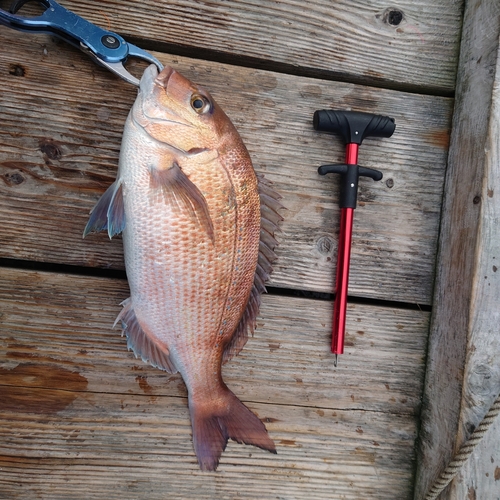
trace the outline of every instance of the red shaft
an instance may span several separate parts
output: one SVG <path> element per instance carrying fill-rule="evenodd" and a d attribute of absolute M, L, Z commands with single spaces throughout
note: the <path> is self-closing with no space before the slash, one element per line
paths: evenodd
<path fill-rule="evenodd" d="M 343 354 L 344 350 L 345 328 L 347 303 L 349 271 L 354 213 L 354 208 L 341 208 L 341 215 L 337 262 L 336 281 L 336 292 L 334 307 L 332 330 L 332 340 L 331 351 L 335 354 Z M 356 165 L 358 160 L 358 153 L 359 145 L 351 143 L 346 145 L 346 165 Z"/>

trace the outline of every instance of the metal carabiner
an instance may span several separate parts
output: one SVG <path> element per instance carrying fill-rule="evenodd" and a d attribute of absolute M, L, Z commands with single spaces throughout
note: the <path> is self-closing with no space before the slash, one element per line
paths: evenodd
<path fill-rule="evenodd" d="M 155 64 L 161 72 L 163 65 L 152 55 L 146 51 L 125 41 L 121 36 L 115 33 L 101 28 L 93 24 L 63 7 L 53 0 L 14 0 L 8 12 L 0 8 L 0 24 L 7 26 L 20 31 L 52 34 L 62 39 L 81 50 L 88 55 L 96 62 L 105 67 L 129 83 L 139 86 L 139 80 L 126 70 L 124 64 L 128 57 L 135 57 Z M 24 17 L 16 13 L 26 4 L 35 1 L 47 9 L 41 15 L 34 17 Z"/>

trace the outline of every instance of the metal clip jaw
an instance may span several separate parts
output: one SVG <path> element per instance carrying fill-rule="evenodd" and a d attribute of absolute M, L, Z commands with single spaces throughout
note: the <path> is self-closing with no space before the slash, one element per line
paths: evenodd
<path fill-rule="evenodd" d="M 52 34 L 62 39 L 81 50 L 91 57 L 94 61 L 108 69 L 126 81 L 138 86 L 140 81 L 125 69 L 124 64 L 128 57 L 135 57 L 155 64 L 161 72 L 163 65 L 151 54 L 125 41 L 120 35 L 101 28 L 93 24 L 63 7 L 53 0 L 14 0 L 8 12 L 0 8 L 0 24 L 7 26 L 20 31 Z M 30 18 L 18 15 L 17 12 L 26 4 L 35 1 L 47 9 L 40 16 Z"/>
<path fill-rule="evenodd" d="M 107 61 L 98 57 L 94 52 L 82 43 L 79 48 L 100 65 L 106 68 L 124 80 L 134 85 L 139 86 L 140 80 L 131 74 L 125 67 L 123 63 L 125 61 Z M 128 49 L 127 57 L 134 57 L 151 63 L 156 65 L 160 73 L 163 69 L 163 66 L 158 59 L 148 52 L 132 44 L 126 42 Z M 119 35 L 113 35 L 117 37 Z"/>

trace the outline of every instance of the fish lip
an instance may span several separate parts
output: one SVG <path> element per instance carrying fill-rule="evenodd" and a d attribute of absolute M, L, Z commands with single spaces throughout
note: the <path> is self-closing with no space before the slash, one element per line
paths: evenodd
<path fill-rule="evenodd" d="M 158 75 L 158 68 L 153 64 L 152 64 L 146 68 L 141 78 L 139 88 L 139 93 L 145 93 L 147 94 L 152 91 L 155 81 Z"/>
<path fill-rule="evenodd" d="M 173 74 L 176 71 L 170 66 L 165 66 L 163 70 L 159 74 L 157 70 L 156 72 L 155 83 L 156 84 L 163 87 L 167 90 L 168 85 L 170 78 Z M 155 66 L 156 70 L 158 69 Z"/>
<path fill-rule="evenodd" d="M 152 91 L 153 87 L 157 85 L 167 89 L 170 78 L 175 72 L 174 68 L 170 66 L 165 66 L 163 70 L 159 73 L 157 66 L 153 64 L 149 65 L 144 72 L 140 82 L 140 91 L 148 93 Z"/>
<path fill-rule="evenodd" d="M 156 65 L 153 64 L 146 68 L 140 81 L 139 94 L 143 94 L 145 97 L 142 102 L 141 110 L 142 114 L 145 118 L 153 123 L 170 123 L 193 128 L 193 125 L 182 119 L 174 110 L 165 107 L 162 111 L 166 114 L 166 118 L 160 118 L 149 115 L 145 108 L 147 99 L 154 91 L 156 87 L 162 87 L 167 92 L 168 83 L 171 76 L 176 72 L 171 66 L 165 66 L 160 74 Z"/>

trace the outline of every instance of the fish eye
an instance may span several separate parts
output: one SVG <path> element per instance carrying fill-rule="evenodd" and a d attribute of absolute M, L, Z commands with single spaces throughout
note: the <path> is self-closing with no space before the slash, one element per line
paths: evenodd
<path fill-rule="evenodd" d="M 201 109 L 204 105 L 204 104 L 203 100 L 198 98 L 199 99 L 195 99 L 192 104 L 195 109 Z"/>
<path fill-rule="evenodd" d="M 199 114 L 202 114 L 207 112 L 211 109 L 211 105 L 207 98 L 203 96 L 199 95 L 193 95 L 191 99 L 191 105 L 194 110 Z"/>

